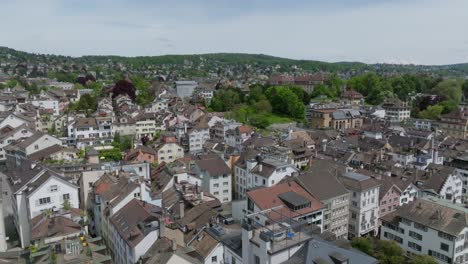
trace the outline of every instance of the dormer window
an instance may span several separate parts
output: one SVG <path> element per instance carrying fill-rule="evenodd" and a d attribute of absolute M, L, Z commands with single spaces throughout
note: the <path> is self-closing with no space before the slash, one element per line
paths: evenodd
<path fill-rule="evenodd" d="M 50 192 L 54 192 L 58 191 L 58 186 L 56 185 L 51 185 L 50 188 Z"/>

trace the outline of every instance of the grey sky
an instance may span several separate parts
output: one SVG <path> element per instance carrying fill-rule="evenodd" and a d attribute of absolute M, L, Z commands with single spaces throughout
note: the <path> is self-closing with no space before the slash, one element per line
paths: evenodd
<path fill-rule="evenodd" d="M 240 0 L 236 1 L 220 0 L 198 0 L 163 1 L 137 0 L 133 1 L 49 0 L 33 1 L 11 0 L 0 0 L 3 24 L 0 28 L 0 45 L 26 51 L 70 55 L 122 55 L 126 56 L 228 52 L 260 53 L 298 59 L 311 59 L 327 61 L 351 61 L 430 64 L 442 64 L 468 62 L 468 0 L 334 0 L 323 1 L 313 0 L 288 1 L 270 0 Z"/>

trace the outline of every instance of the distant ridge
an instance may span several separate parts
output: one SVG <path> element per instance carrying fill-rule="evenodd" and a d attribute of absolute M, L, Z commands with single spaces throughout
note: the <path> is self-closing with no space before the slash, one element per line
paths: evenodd
<path fill-rule="evenodd" d="M 108 55 L 89 55 L 77 57 L 43 54 L 39 54 L 20 51 L 6 47 L 0 47 L 0 62 L 33 63 L 52 63 L 58 61 L 62 63 L 95 65 L 106 63 L 110 61 L 137 68 L 152 65 L 183 65 L 189 63 L 193 63 L 197 65 L 203 64 L 208 69 L 212 67 L 226 65 L 250 65 L 261 68 L 279 66 L 284 70 L 292 70 L 295 66 L 307 71 L 322 71 L 348 73 L 352 73 L 368 71 L 374 71 L 380 74 L 393 74 L 414 73 L 435 74 L 462 77 L 468 76 L 468 63 L 463 63 L 448 65 L 411 65 L 379 63 L 375 64 L 368 64 L 360 62 L 327 62 L 311 60 L 298 60 L 278 57 L 262 54 L 230 53 L 222 53 L 178 55 L 139 56 L 131 57 Z"/>

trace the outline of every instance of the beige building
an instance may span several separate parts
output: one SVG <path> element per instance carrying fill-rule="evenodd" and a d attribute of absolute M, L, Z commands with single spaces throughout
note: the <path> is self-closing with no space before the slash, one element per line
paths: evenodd
<path fill-rule="evenodd" d="M 468 109 L 462 107 L 457 110 L 446 115 L 442 115 L 439 124 L 439 128 L 442 132 L 448 136 L 452 136 L 452 137 L 464 139 L 468 138 Z"/>
<path fill-rule="evenodd" d="M 312 109 L 310 113 L 310 124 L 311 128 L 319 129 L 332 128 L 330 129 L 342 130 L 354 128 L 361 128 L 363 122 L 363 118 L 358 110 L 348 109 Z"/>
<path fill-rule="evenodd" d="M 157 162 L 160 163 L 164 161 L 164 162 L 169 163 L 175 161 L 176 159 L 183 158 L 184 156 L 184 150 L 182 146 L 177 143 L 177 139 L 175 137 L 171 136 L 163 136 L 160 143 L 155 149 L 156 153 L 157 153 L 156 158 Z"/>

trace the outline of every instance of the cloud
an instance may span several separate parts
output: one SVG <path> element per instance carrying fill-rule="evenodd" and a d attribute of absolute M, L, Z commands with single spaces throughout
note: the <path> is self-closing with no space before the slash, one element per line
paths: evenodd
<path fill-rule="evenodd" d="M 184 53 L 242 52 L 267 54 L 298 59 L 312 59 L 330 61 L 396 62 L 401 63 L 414 62 L 426 64 L 443 64 L 467 61 L 468 41 L 464 33 L 468 27 L 466 16 L 468 0 L 414 0 L 410 1 L 370 0 L 291 1 L 267 0 L 245 0 L 233 1 L 223 0 L 187 1 L 150 1 L 146 0 L 135 2 L 126 0 L 116 1 L 63 1 L 45 0 L 41 1 L 2 1 L 3 21 L 8 21 L 8 26 L 0 27 L 0 45 L 28 51 L 65 54 L 76 56 L 90 54 L 110 54 L 134 56 Z"/>

